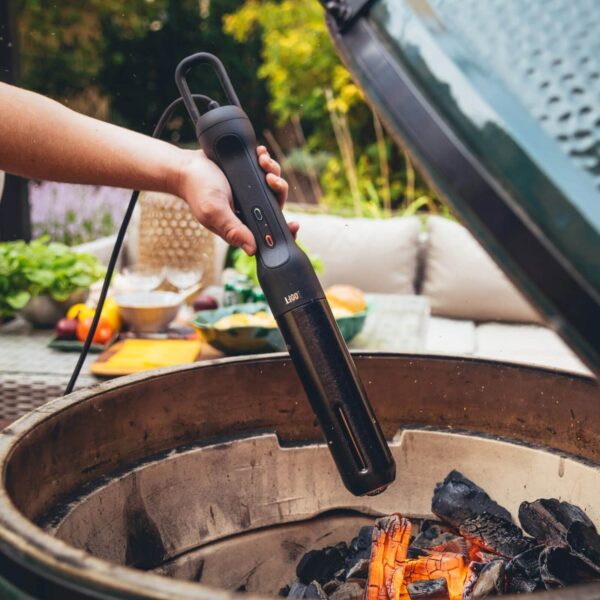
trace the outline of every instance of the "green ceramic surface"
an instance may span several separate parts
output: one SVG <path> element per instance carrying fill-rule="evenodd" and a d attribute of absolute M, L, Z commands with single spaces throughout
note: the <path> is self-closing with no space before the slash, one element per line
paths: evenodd
<path fill-rule="evenodd" d="M 254 314 L 261 311 L 270 311 L 267 303 L 248 303 L 218 309 L 201 311 L 197 313 L 192 323 L 201 331 L 208 343 L 217 349 L 227 354 L 248 354 L 281 351 L 286 351 L 286 346 L 278 328 L 271 328 L 256 326 L 243 326 L 224 329 L 215 329 L 214 324 L 223 317 L 238 313 Z M 369 309 L 353 315 L 336 319 L 341 334 L 347 343 L 362 331 Z"/>
<path fill-rule="evenodd" d="M 462 221 L 551 326 L 592 369 L 600 373 L 600 317 L 600 133 L 600 54 L 598 48 L 600 17 L 597 0 L 500 1 L 462 0 L 378 0 L 364 4 L 366 17 L 357 20 L 344 31 L 331 26 L 332 37 L 345 63 L 398 144 L 409 152 L 430 183 L 446 198 Z"/>
<path fill-rule="evenodd" d="M 80 353 L 83 348 L 83 342 L 76 340 L 63 340 L 53 337 L 48 344 L 49 348 L 66 352 L 76 352 Z M 91 344 L 89 351 L 91 353 L 100 353 L 107 349 L 118 338 L 117 334 L 105 344 Z"/>

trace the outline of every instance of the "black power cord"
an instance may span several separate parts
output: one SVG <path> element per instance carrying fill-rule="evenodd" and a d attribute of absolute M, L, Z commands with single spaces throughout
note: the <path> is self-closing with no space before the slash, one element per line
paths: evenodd
<path fill-rule="evenodd" d="M 81 352 L 70 379 L 65 389 L 64 396 L 72 392 L 79 376 L 83 365 L 87 356 L 95 334 L 117 262 L 131 218 L 141 191 L 135 190 L 132 194 L 112 251 L 92 322 Z M 162 134 L 166 125 L 177 108 L 184 102 L 181 97 L 173 101 L 163 112 L 152 134 L 152 138 L 159 138 Z M 193 94 L 192 96 L 195 101 L 201 100 L 207 103 L 209 110 L 219 106 L 213 99 L 201 94 Z"/>

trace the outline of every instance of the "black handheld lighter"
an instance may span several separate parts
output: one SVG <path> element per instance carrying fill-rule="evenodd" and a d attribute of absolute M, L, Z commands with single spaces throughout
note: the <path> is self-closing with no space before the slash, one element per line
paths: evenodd
<path fill-rule="evenodd" d="M 251 229 L 256 241 L 258 278 L 285 341 L 294 365 L 322 429 L 344 484 L 354 495 L 373 494 L 383 491 L 395 478 L 395 463 L 370 404 L 354 363 L 338 328 L 315 272 L 306 255 L 295 243 L 274 195 L 266 184 L 265 175 L 257 161 L 255 132 L 240 103 L 221 61 L 210 53 L 198 53 L 184 59 L 176 69 L 176 83 L 195 127 L 198 141 L 205 154 L 223 169 L 233 191 L 235 205 L 241 219 Z M 216 72 L 229 104 L 221 106 L 209 99 L 207 112 L 201 115 L 189 89 L 186 76 L 191 67 L 203 63 L 209 64 Z"/>

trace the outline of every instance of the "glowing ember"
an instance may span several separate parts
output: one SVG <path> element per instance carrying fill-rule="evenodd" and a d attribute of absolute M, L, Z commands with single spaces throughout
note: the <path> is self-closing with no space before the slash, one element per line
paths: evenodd
<path fill-rule="evenodd" d="M 412 528 L 410 521 L 397 514 L 377 520 L 373 535 L 373 542 L 366 596 L 366 600 L 410 600 L 411 596 L 407 588 L 409 584 L 419 581 L 445 578 L 448 597 L 452 600 L 460 600 L 463 596 L 463 590 L 470 573 L 467 556 L 454 552 L 433 550 L 423 550 L 424 555 L 413 559 L 407 557 Z"/>
<path fill-rule="evenodd" d="M 398 598 L 404 579 L 404 573 L 406 566 L 406 560 L 412 528 L 411 523 L 407 520 L 395 515 L 378 520 L 373 536 L 374 542 L 372 547 L 367 592 L 367 600 L 374 600 L 392 598 Z"/>

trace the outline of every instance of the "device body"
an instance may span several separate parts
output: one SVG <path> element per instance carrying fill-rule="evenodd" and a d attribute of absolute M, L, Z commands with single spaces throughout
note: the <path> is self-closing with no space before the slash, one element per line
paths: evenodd
<path fill-rule="evenodd" d="M 338 328 L 317 276 L 308 258 L 294 241 L 275 196 L 268 186 L 256 155 L 256 137 L 250 121 L 240 106 L 220 61 L 211 55 L 201 54 L 186 59 L 179 67 L 177 80 L 184 102 L 189 91 L 184 76 L 185 70 L 197 62 L 211 62 L 217 71 L 232 104 L 214 107 L 201 116 L 188 106 L 195 123 L 197 138 L 206 155 L 220 166 L 232 187 L 236 209 L 241 219 L 251 229 L 257 244 L 257 270 L 260 283 L 285 341 L 291 357 L 312 407 L 317 417 L 345 486 L 355 495 L 379 493 L 395 479 L 395 463 L 370 404 L 354 363 Z"/>

